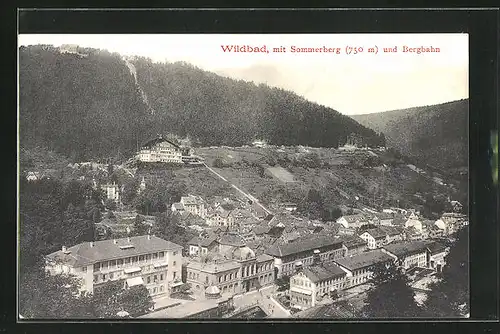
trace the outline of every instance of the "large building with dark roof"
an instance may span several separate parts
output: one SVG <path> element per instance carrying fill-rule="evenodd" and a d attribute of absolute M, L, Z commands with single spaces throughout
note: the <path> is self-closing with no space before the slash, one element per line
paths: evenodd
<path fill-rule="evenodd" d="M 378 265 L 394 262 L 393 257 L 385 253 L 381 250 L 377 249 L 378 250 L 373 250 L 351 257 L 347 257 L 335 260 L 335 263 L 347 272 L 348 286 L 356 286 L 365 283 L 371 279 L 373 275 L 373 269 Z"/>
<path fill-rule="evenodd" d="M 403 242 L 391 244 L 386 246 L 382 248 L 382 251 L 396 259 L 399 263 L 404 269 L 408 269 L 413 267 L 417 267 L 426 268 L 428 265 L 428 255 L 429 251 L 428 247 L 432 243 L 428 241 L 411 241 L 409 242 Z"/>
<path fill-rule="evenodd" d="M 290 302 L 291 306 L 299 309 L 303 309 L 316 306 L 318 300 L 331 293 L 331 292 L 340 290 L 344 288 L 346 284 L 346 280 L 347 272 L 334 263 L 319 263 L 317 264 L 303 268 L 290 278 Z"/>
<path fill-rule="evenodd" d="M 305 266 L 312 265 L 314 254 L 318 254 L 321 262 L 330 262 L 338 258 L 345 256 L 345 250 L 343 247 L 343 240 L 339 237 L 328 235 L 319 235 L 321 236 L 303 237 L 291 243 L 273 245 L 266 250 L 266 254 L 274 257 L 275 261 L 275 267 L 277 271 L 277 277 L 285 276 L 289 276 L 295 273 L 296 265 L 299 264 Z"/>
<path fill-rule="evenodd" d="M 137 159 L 142 162 L 182 163 L 183 163 L 182 156 L 182 148 L 178 145 L 160 136 L 160 137 L 154 139 L 149 141 L 142 146 L 140 150 L 137 154 Z"/>
<path fill-rule="evenodd" d="M 174 291 L 181 277 L 182 255 L 182 246 L 173 243 L 154 236 L 145 235 L 134 237 L 83 243 L 70 247 L 64 247 L 60 250 L 46 256 L 46 269 L 52 274 L 72 274 L 78 277 L 81 283 L 80 290 L 90 292 L 109 281 L 123 280 L 124 286 L 145 285 L 151 295 L 159 295 Z"/>

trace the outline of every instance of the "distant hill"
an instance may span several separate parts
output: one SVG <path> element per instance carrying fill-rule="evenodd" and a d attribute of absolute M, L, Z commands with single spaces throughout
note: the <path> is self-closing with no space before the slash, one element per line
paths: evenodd
<path fill-rule="evenodd" d="M 27 148 L 45 147 L 50 151 L 62 154 L 74 161 L 112 158 L 123 159 L 131 156 L 139 145 L 159 134 L 173 134 L 189 138 L 200 146 L 238 146 L 251 143 L 255 139 L 266 139 L 270 144 L 283 145 L 303 145 L 317 147 L 335 147 L 343 143 L 348 135 L 354 133 L 370 146 L 379 146 L 383 140 L 382 136 L 334 110 L 311 102 L 289 91 L 227 78 L 197 68 L 185 63 L 155 63 L 145 58 L 124 58 L 116 53 L 74 46 L 69 51 L 44 44 L 19 48 L 20 98 L 20 145 Z"/>
<path fill-rule="evenodd" d="M 427 106 L 370 114 L 350 116 L 361 124 L 385 135 L 388 147 L 396 148 L 404 155 L 414 158 L 418 161 L 442 169 L 468 167 L 468 99 L 436 105 Z"/>

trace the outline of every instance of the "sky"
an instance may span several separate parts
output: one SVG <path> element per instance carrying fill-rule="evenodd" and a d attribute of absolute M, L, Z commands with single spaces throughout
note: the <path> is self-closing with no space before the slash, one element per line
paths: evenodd
<path fill-rule="evenodd" d="M 362 114 L 436 104 L 468 98 L 468 34 L 259 34 L 253 35 L 219 34 L 205 34 L 93 35 L 31 35 L 19 35 L 19 45 L 50 44 L 56 46 L 71 44 L 117 52 L 123 55 L 148 57 L 157 62 L 185 61 L 205 70 L 211 71 L 231 78 L 263 83 L 293 91 L 309 100 L 332 108 L 346 115 Z M 244 53 L 224 52 L 221 46 L 227 45 L 267 46 L 268 53 Z M 290 52 L 293 46 L 301 48 L 340 48 L 341 53 L 302 53 Z M 441 50 L 436 53 L 422 53 L 402 52 L 404 46 L 412 48 L 432 46 Z M 363 52 L 347 54 L 347 47 L 363 47 Z M 284 46 L 287 52 L 273 52 L 272 49 Z M 397 47 L 397 52 L 385 53 L 383 49 Z M 367 49 L 377 47 L 378 53 L 370 53 Z"/>

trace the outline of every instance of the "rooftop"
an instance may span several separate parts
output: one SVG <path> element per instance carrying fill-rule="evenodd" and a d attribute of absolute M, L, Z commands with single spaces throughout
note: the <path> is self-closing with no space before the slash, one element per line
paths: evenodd
<path fill-rule="evenodd" d="M 366 241 L 357 236 L 345 236 L 341 239 L 343 239 L 343 244 L 348 248 L 353 248 L 358 247 L 364 245 L 368 244 L 367 243 Z"/>
<path fill-rule="evenodd" d="M 153 139 L 145 143 L 141 148 L 150 148 L 156 145 L 157 144 L 164 142 L 167 142 L 173 146 L 177 148 L 180 148 L 180 146 L 167 139 L 163 138 L 160 135 L 160 137 Z"/>
<path fill-rule="evenodd" d="M 337 265 L 333 263 L 323 263 L 325 264 L 311 266 L 304 268 L 303 271 L 304 275 L 308 278 L 313 282 L 318 282 L 330 279 L 336 277 L 345 276 L 346 272 Z"/>
<path fill-rule="evenodd" d="M 195 237 L 190 240 L 187 244 L 189 245 L 193 245 L 197 246 L 200 245 L 203 247 L 207 247 L 209 246 L 217 240 L 217 238 L 215 235 L 211 235 L 207 237 Z"/>
<path fill-rule="evenodd" d="M 402 256 L 409 255 L 424 251 L 426 250 L 430 243 L 427 241 L 414 241 L 410 242 L 403 242 L 391 244 L 382 247 L 387 251 L 399 257 Z"/>
<path fill-rule="evenodd" d="M 233 260 L 229 260 L 222 262 L 215 263 L 214 261 L 210 261 L 206 263 L 201 262 L 196 260 L 192 260 L 187 263 L 187 268 L 192 269 L 199 270 L 205 272 L 212 273 L 223 272 L 240 268 L 240 264 Z"/>
<path fill-rule="evenodd" d="M 60 250 L 46 256 L 48 260 L 60 261 L 73 267 L 78 267 L 102 261 L 122 258 L 146 254 L 154 252 L 173 250 L 180 250 L 184 247 L 151 235 L 149 240 L 147 235 L 130 237 L 130 243 L 127 238 L 116 239 L 116 243 L 112 240 L 105 240 L 93 242 L 93 247 L 90 242 L 86 242 L 67 248 L 66 254 Z"/>
<path fill-rule="evenodd" d="M 317 319 L 326 318 L 330 319 L 335 318 L 355 318 L 359 316 L 354 313 L 346 306 L 339 303 L 331 303 L 333 304 L 322 305 L 318 305 L 295 314 L 293 318 L 312 318 Z"/>
<path fill-rule="evenodd" d="M 369 251 L 352 257 L 347 258 L 343 258 L 335 260 L 336 263 L 350 270 L 354 270 L 363 268 L 371 266 L 375 264 L 387 261 L 392 260 L 392 257 L 377 248 L 376 250 Z"/>
<path fill-rule="evenodd" d="M 223 245 L 226 245 L 238 247 L 242 247 L 246 245 L 246 244 L 243 238 L 237 234 L 231 233 L 227 233 L 223 235 L 222 235 L 219 240 L 218 242 Z"/>
<path fill-rule="evenodd" d="M 278 257 L 282 257 L 303 252 L 310 251 L 320 248 L 338 245 L 338 248 L 342 247 L 342 240 L 333 236 L 323 235 L 308 237 L 304 237 L 297 240 L 292 243 L 280 245 L 274 245 L 269 248 L 266 253 L 272 256 Z"/>

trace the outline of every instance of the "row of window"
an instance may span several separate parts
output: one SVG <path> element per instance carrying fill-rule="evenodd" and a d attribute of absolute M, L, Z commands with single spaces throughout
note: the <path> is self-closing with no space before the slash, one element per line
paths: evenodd
<path fill-rule="evenodd" d="M 106 261 L 95 263 L 93 267 L 94 271 L 104 270 L 109 269 L 119 268 L 124 265 L 145 263 L 144 262 L 152 260 L 161 259 L 165 257 L 165 252 L 162 252 L 143 255 L 129 257 L 122 259 Z M 83 271 L 86 272 L 86 267 L 84 267 Z M 174 252 L 173 255 L 177 255 L 177 252 Z"/>
<path fill-rule="evenodd" d="M 312 301 L 310 299 L 294 295 L 291 296 L 291 301 L 299 304 L 308 306 L 311 305 Z"/>
<path fill-rule="evenodd" d="M 99 281 L 99 277 L 101 277 L 101 282 L 107 281 L 108 280 L 112 280 L 115 278 L 119 278 L 122 276 L 122 272 L 120 270 L 119 272 L 106 274 L 98 275 L 94 275 L 93 277 L 93 281 L 94 283 L 98 283 Z"/>
<path fill-rule="evenodd" d="M 153 279 L 153 283 L 157 283 L 158 281 L 158 275 L 153 275 Z M 151 283 L 151 279 L 152 277 L 150 276 L 149 275 L 146 279 L 146 283 L 149 284 Z M 160 274 L 160 281 L 163 281 L 164 279 L 164 274 Z"/>
<path fill-rule="evenodd" d="M 336 278 L 328 280 L 328 281 L 319 282 L 317 285 L 319 286 L 317 287 L 327 287 L 344 279 L 344 277 L 336 277 Z"/>
<path fill-rule="evenodd" d="M 164 290 L 164 286 L 160 286 L 159 288 L 157 287 L 152 288 L 148 289 L 148 291 L 150 295 L 155 294 L 159 292 L 163 292 Z"/>

